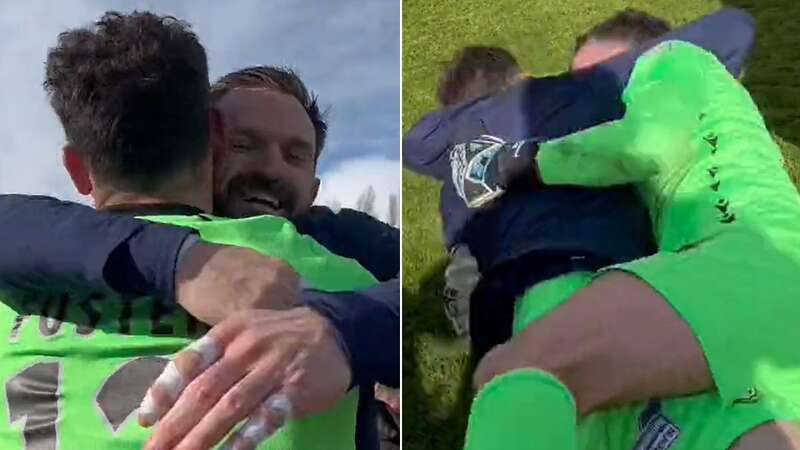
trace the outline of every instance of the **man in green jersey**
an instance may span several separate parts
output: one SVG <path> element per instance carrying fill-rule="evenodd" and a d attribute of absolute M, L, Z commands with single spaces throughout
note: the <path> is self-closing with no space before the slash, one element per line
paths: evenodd
<path fill-rule="evenodd" d="M 511 145 L 474 142 L 474 153 L 485 155 L 464 170 L 472 176 L 512 167 L 514 158 L 534 158 L 538 183 L 545 185 L 576 185 L 598 187 L 634 182 L 649 210 L 659 248 L 657 255 L 606 269 L 629 272 L 656 288 L 690 326 L 702 345 L 720 392 L 616 409 L 577 420 L 574 401 L 567 387 L 556 377 L 527 363 L 526 335 L 540 319 L 593 279 L 594 273 L 578 273 L 554 279 L 531 290 L 517 303 L 514 339 L 487 356 L 491 370 L 481 373 L 479 383 L 485 383 L 473 406 L 466 448 L 568 449 L 572 448 L 655 449 L 800 448 L 800 441 L 792 436 L 771 444 L 736 439 L 758 425 L 772 421 L 797 421 L 800 417 L 797 387 L 800 383 L 800 355 L 791 343 L 800 340 L 800 332 L 792 325 L 800 310 L 791 286 L 800 274 L 800 231 L 800 198 L 783 167 L 781 155 L 748 93 L 711 54 L 684 42 L 666 42 L 640 57 L 622 96 L 627 107 L 625 118 L 546 143 L 526 142 Z"/>
<path fill-rule="evenodd" d="M 351 290 L 374 285 L 375 279 L 354 261 L 334 256 L 315 242 L 296 233 L 293 226 L 282 218 L 264 216 L 241 220 L 222 220 L 202 214 L 211 209 L 211 148 L 224 150 L 226 139 L 219 115 L 209 108 L 206 53 L 183 22 L 146 13 L 126 15 L 108 13 L 98 22 L 95 30 L 79 29 L 63 33 L 48 56 L 46 89 L 68 137 L 63 160 L 78 191 L 92 196 L 98 209 L 136 215 L 152 215 L 151 220 L 195 228 L 206 241 L 243 245 L 286 261 L 308 286 L 327 291 Z M 70 303 L 55 314 L 31 299 L 7 299 L 8 303 L 30 313 L 23 316 L 3 304 L 0 319 L 12 333 L 0 346 L 0 378 L 4 379 L 7 407 L 0 410 L 0 435 L 1 448 L 59 449 L 84 447 L 89 443 L 103 449 L 140 449 L 148 433 L 129 417 L 143 399 L 145 391 L 166 365 L 164 357 L 184 348 L 203 328 L 181 308 L 152 298 L 137 298 L 124 303 L 103 301 L 103 295 L 87 295 L 85 302 Z M 350 382 L 348 368 L 332 367 L 318 356 L 317 365 L 326 368 L 331 386 L 330 411 L 293 423 L 264 448 L 353 448 L 356 395 L 339 400 Z M 264 310 L 222 321 L 215 335 L 222 341 L 245 341 L 236 348 L 257 352 L 264 346 L 260 338 L 274 328 L 279 312 Z M 328 347 L 322 355 L 344 360 L 335 339 L 316 339 Z M 242 418 L 263 399 L 246 399 L 252 404 L 240 403 Z M 282 315 L 301 324 L 300 307 Z M 263 375 L 264 368 L 255 367 L 252 373 Z M 52 315 L 64 318 L 63 322 L 46 318 Z M 41 314 L 44 320 L 31 320 Z M 52 293 L 56 297 L 71 293 Z"/>

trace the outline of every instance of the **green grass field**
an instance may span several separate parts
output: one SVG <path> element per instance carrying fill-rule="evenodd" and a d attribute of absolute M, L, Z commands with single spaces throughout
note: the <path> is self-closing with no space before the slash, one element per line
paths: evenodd
<path fill-rule="evenodd" d="M 403 123 L 406 130 L 425 113 L 435 108 L 434 90 L 441 65 L 460 47 L 472 44 L 500 45 L 512 50 L 526 70 L 536 75 L 559 73 L 567 66 L 576 36 L 618 10 L 630 6 L 667 18 L 676 26 L 710 12 L 725 4 L 748 9 L 756 18 L 759 26 L 757 47 L 749 65 L 745 82 L 766 116 L 769 125 L 782 144 L 789 168 L 796 183 L 800 183 L 800 63 L 800 24 L 794 18 L 800 17 L 800 0 L 734 0 L 721 2 L 704 0 L 651 0 L 629 1 L 597 0 L 497 0 L 490 2 L 483 0 L 403 0 Z M 465 343 L 455 340 L 442 313 L 440 296 L 445 259 L 441 240 L 437 183 L 405 171 L 403 181 L 403 343 L 403 446 L 410 450 L 440 450 L 461 448 L 471 394 L 468 383 L 470 366 Z"/>

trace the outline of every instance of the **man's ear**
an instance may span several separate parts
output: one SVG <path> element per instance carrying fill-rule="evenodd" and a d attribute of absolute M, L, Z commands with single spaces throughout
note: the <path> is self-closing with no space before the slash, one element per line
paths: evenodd
<path fill-rule="evenodd" d="M 90 195 L 94 189 L 87 165 L 85 163 L 81 154 L 77 148 L 67 143 L 62 150 L 62 162 L 70 177 L 77 191 L 82 195 Z"/>
<path fill-rule="evenodd" d="M 312 187 L 312 203 L 316 200 L 318 193 L 320 185 L 320 179 L 315 177 L 314 183 Z"/>
<path fill-rule="evenodd" d="M 224 119 L 220 111 L 217 108 L 213 107 L 209 111 L 209 120 L 210 142 L 213 154 L 215 160 L 226 153 L 228 146 L 228 139 L 227 132 L 225 128 Z"/>

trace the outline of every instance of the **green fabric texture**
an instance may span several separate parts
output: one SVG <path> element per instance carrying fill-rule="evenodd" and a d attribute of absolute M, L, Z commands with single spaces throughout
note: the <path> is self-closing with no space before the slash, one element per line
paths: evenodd
<path fill-rule="evenodd" d="M 565 386 L 553 376 L 545 372 L 531 369 L 519 369 L 497 377 L 485 385 L 473 402 L 465 443 L 465 450 L 576 450 L 576 408 L 571 395 Z"/>
<path fill-rule="evenodd" d="M 777 392 L 787 388 L 786 383 L 773 382 L 770 378 L 800 382 L 800 353 L 787 343 L 800 341 L 800 329 L 795 322 L 800 315 L 800 303 L 790 289 L 800 278 L 800 197 L 783 167 L 781 152 L 767 130 L 756 105 L 744 87 L 708 52 L 685 42 L 665 42 L 639 58 L 622 96 L 627 108 L 625 118 L 543 144 L 537 162 L 544 183 L 601 186 L 634 182 L 650 213 L 659 250 L 660 262 L 628 263 L 620 268 L 637 274 L 663 294 L 693 329 L 702 344 L 720 393 L 729 404 L 751 387 Z M 692 264 L 694 273 L 679 270 L 679 264 Z M 691 256 L 691 260 L 667 256 L 671 253 Z M 750 340 L 749 333 L 760 335 Z"/>
<path fill-rule="evenodd" d="M 582 450 L 646 450 L 658 448 L 673 450 L 726 450 L 741 436 L 758 425 L 775 420 L 797 421 L 800 417 L 800 409 L 787 396 L 792 380 L 782 380 L 780 369 L 761 374 L 787 388 L 776 394 L 768 390 L 752 391 L 747 395 L 741 395 L 733 404 L 724 402 L 718 392 L 658 401 L 658 414 L 648 416 L 647 411 L 653 407 L 649 402 L 642 402 L 589 415 L 575 422 L 574 403 L 570 403 L 572 415 L 567 413 L 568 407 L 555 392 L 555 385 L 564 397 L 573 401 L 566 387 L 548 373 L 530 369 L 510 372 L 493 380 L 479 393 L 472 407 L 467 435 L 467 449 L 518 448 L 532 450 L 536 442 L 549 443 L 542 449 L 571 448 Z M 576 272 L 538 284 L 516 302 L 514 323 L 515 334 L 530 326 L 566 301 L 576 292 L 590 283 L 597 274 L 586 272 Z M 695 266 L 687 266 L 687 272 L 697 271 Z M 574 435 L 571 439 L 564 435 L 569 429 Z"/>
<path fill-rule="evenodd" d="M 135 412 L 146 390 L 159 374 L 168 359 L 198 337 L 200 326 L 180 307 L 168 308 L 151 298 L 132 299 L 124 303 L 99 297 L 70 298 L 69 307 L 59 299 L 86 294 L 58 293 L 48 298 L 14 299 L 20 304 L 31 305 L 31 315 L 21 316 L 5 304 L 0 304 L 0 322 L 6 335 L 0 346 L 0 378 L 4 384 L 6 402 L 0 408 L 0 448 L 12 450 L 84 448 L 90 442 L 92 447 L 114 450 L 139 450 L 152 431 L 138 426 Z M 292 224 L 282 218 L 266 216 L 237 220 L 192 216 L 159 216 L 146 219 L 198 229 L 203 240 L 248 247 L 267 255 L 283 259 L 294 268 L 311 287 L 326 291 L 357 290 L 377 283 L 373 276 L 354 261 L 334 255 L 309 238 L 298 234 Z M 328 412 L 288 423 L 278 434 L 257 448 L 263 450 L 354 449 L 355 423 L 358 394 L 355 390 Z M 53 313 L 64 307 L 64 323 L 41 316 L 43 309 Z M 57 419 L 55 429 L 48 424 Z"/>
<path fill-rule="evenodd" d="M 538 284 L 533 288 L 527 291 L 524 296 L 515 303 L 515 311 L 513 329 L 514 334 L 521 332 L 526 326 L 544 316 L 566 301 L 572 294 L 589 284 L 595 274 L 591 272 L 574 272 Z"/>
<path fill-rule="evenodd" d="M 727 404 L 733 404 L 754 388 L 763 394 L 785 397 L 800 407 L 800 356 L 793 342 L 800 342 L 800 333 L 795 323 L 800 314 L 795 284 L 789 281 L 798 277 L 796 261 L 766 243 L 764 238 L 754 233 L 729 232 L 680 252 L 661 252 L 651 257 L 612 267 L 635 275 L 659 292 L 688 324 L 704 351 L 717 387 Z"/>
<path fill-rule="evenodd" d="M 688 43 L 667 42 L 639 58 L 623 96 L 627 110 L 624 118 L 543 144 L 537 160 L 544 183 L 596 186 L 636 183 L 650 211 L 660 250 L 677 250 L 734 228 L 740 228 L 766 235 L 797 258 L 800 232 L 796 226 L 800 217 L 800 199 L 783 166 L 779 148 L 770 135 L 756 106 L 743 86 L 729 74 L 713 55 Z"/>
<path fill-rule="evenodd" d="M 716 394 L 704 394 L 684 398 L 665 400 L 658 403 L 658 413 L 648 415 L 648 409 L 654 406 L 649 403 L 642 403 L 593 414 L 581 420 L 578 427 L 578 448 L 582 450 L 645 450 L 658 449 L 681 450 L 728 450 L 738 438 L 759 425 L 776 420 L 797 420 L 797 414 L 792 408 L 784 409 L 782 404 L 776 404 L 763 400 L 753 403 L 742 403 L 730 406 L 723 405 L 720 397 Z"/>

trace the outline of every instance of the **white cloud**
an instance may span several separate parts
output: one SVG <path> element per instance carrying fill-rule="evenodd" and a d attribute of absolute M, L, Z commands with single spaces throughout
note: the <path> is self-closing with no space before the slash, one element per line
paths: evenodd
<path fill-rule="evenodd" d="M 391 195 L 400 196 L 400 161 L 395 159 L 373 158 L 360 158 L 343 161 L 321 174 L 321 187 L 316 203 L 326 205 L 338 204 L 343 207 L 355 208 L 358 197 L 371 186 L 376 193 L 375 207 L 377 216 L 385 222 L 389 216 L 389 199 Z"/>
<path fill-rule="evenodd" d="M 212 80 L 226 72 L 257 64 L 294 66 L 312 90 L 318 93 L 322 104 L 331 107 L 330 138 L 320 161 L 320 171 L 327 172 L 344 160 L 366 157 L 398 158 L 400 143 L 399 91 L 400 87 L 399 55 L 399 1 L 364 2 L 359 0 L 327 2 L 312 0 L 241 0 L 226 2 L 211 0 L 160 2 L 149 0 L 77 0 L 66 2 L 30 0 L 24 2 L 0 1 L 0 62 L 0 135 L 4 138 L 0 166 L 0 193 L 15 192 L 55 195 L 67 199 L 79 199 L 60 163 L 60 148 L 64 141 L 63 131 L 48 104 L 41 86 L 47 49 L 55 43 L 58 33 L 70 28 L 88 25 L 109 8 L 124 11 L 148 9 L 160 14 L 173 14 L 190 22 L 207 49 Z M 399 177 L 394 190 L 399 190 Z M 352 199 L 341 197 L 343 203 Z"/>

